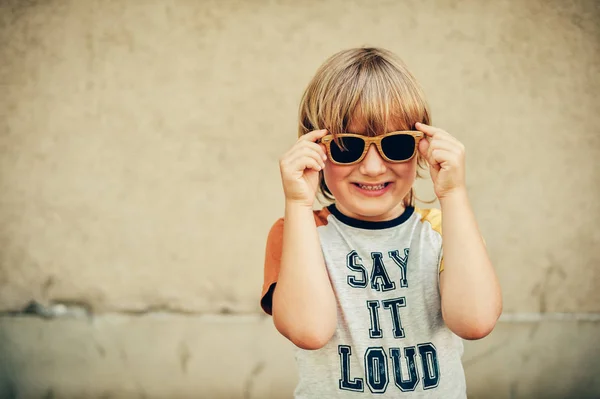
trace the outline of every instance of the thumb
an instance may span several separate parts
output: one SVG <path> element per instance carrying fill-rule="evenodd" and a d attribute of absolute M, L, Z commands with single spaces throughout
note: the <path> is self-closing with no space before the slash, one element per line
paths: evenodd
<path fill-rule="evenodd" d="M 434 165 L 433 159 L 430 159 L 428 152 L 430 145 L 429 141 L 426 139 L 422 139 L 419 143 L 418 148 L 420 155 L 427 161 L 430 166 L 430 167 Z"/>
<path fill-rule="evenodd" d="M 427 162 L 429 166 L 429 170 L 431 178 L 435 182 L 436 179 L 439 172 L 440 166 L 437 164 L 432 162 L 428 157 L 428 151 L 430 144 L 427 139 L 423 139 L 419 141 L 418 149 L 420 154 Z"/>
<path fill-rule="evenodd" d="M 431 177 L 434 183 L 437 179 L 438 174 L 440 169 L 440 165 L 438 164 L 429 164 L 429 169 Z"/>
<path fill-rule="evenodd" d="M 418 144 L 418 149 L 419 153 L 423 156 L 423 158 L 427 159 L 427 152 L 429 148 L 430 143 L 429 142 L 426 138 L 424 138 L 420 140 Z"/>

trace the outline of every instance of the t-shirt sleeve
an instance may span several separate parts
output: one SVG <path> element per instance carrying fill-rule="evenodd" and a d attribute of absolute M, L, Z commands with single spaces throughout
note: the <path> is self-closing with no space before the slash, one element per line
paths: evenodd
<path fill-rule="evenodd" d="M 272 297 L 279 274 L 282 251 L 283 229 L 284 223 L 282 218 L 281 218 L 275 222 L 268 235 L 265 254 L 264 271 L 264 280 L 261 297 L 261 307 L 267 314 L 272 315 Z"/>
<path fill-rule="evenodd" d="M 442 240 L 443 242 L 442 227 L 442 214 L 440 210 L 433 208 L 429 212 L 426 218 L 430 223 L 436 237 L 439 241 L 439 245 L 438 268 L 438 273 L 441 273 L 444 269 L 444 262 Z"/>

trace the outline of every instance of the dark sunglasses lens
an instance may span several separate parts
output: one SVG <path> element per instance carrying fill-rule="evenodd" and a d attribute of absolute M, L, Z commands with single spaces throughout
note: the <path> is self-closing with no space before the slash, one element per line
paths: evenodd
<path fill-rule="evenodd" d="M 350 163 L 354 162 L 359 159 L 363 152 L 365 143 L 361 138 L 351 137 L 344 137 L 339 139 L 340 145 L 343 147 L 338 146 L 333 140 L 330 145 L 331 156 L 333 160 L 339 163 Z"/>
<path fill-rule="evenodd" d="M 384 153 L 391 161 L 404 161 L 410 158 L 413 154 L 415 150 L 415 139 L 412 135 L 400 134 L 386 137 L 382 139 L 381 146 Z"/>

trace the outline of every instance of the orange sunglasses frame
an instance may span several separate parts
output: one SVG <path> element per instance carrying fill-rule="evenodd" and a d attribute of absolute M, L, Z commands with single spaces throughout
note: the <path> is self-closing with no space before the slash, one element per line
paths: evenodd
<path fill-rule="evenodd" d="M 415 156 L 419 141 L 424 137 L 424 133 L 420 131 L 394 131 L 382 135 L 371 137 L 357 134 L 347 133 L 341 133 L 336 135 L 336 138 L 353 137 L 362 139 L 365 143 L 363 152 L 357 160 L 349 163 L 339 163 L 332 158 L 330 148 L 331 142 L 335 140 L 333 135 L 329 134 L 321 138 L 320 142 L 326 146 L 328 158 L 334 164 L 347 166 L 359 163 L 363 160 L 371 145 L 371 144 L 375 144 L 381 157 L 388 162 L 393 163 L 400 163 L 409 161 Z M 381 146 L 381 141 L 387 137 L 394 136 L 397 135 L 409 135 L 415 138 L 415 147 L 412 155 L 405 160 L 399 161 L 389 159 L 384 153 Z"/>

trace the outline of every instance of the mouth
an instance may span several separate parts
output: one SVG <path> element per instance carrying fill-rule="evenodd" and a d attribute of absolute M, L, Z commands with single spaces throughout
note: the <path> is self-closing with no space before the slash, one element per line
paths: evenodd
<path fill-rule="evenodd" d="M 392 182 L 382 182 L 384 183 L 373 184 L 355 183 L 351 183 L 355 191 L 360 195 L 364 197 L 379 197 L 384 195 L 390 190 L 393 185 Z"/>

